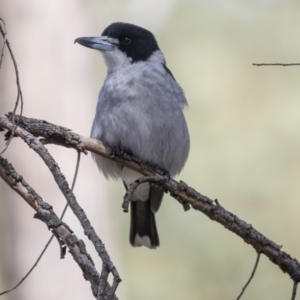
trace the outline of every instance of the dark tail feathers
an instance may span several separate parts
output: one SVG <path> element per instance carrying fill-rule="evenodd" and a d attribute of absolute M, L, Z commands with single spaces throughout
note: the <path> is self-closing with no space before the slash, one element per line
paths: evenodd
<path fill-rule="evenodd" d="M 151 211 L 150 200 L 144 201 L 139 200 L 135 201 L 131 201 L 131 214 L 130 237 L 130 242 L 133 247 L 145 246 L 151 249 L 156 249 L 159 245 L 159 239 L 156 226 L 154 213 Z"/>

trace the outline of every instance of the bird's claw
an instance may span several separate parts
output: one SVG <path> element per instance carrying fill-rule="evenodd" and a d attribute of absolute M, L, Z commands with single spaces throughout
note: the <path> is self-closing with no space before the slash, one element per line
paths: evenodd
<path fill-rule="evenodd" d="M 119 157 L 125 160 L 131 160 L 132 158 L 132 154 L 128 151 L 124 149 L 118 148 L 113 148 L 111 153 L 110 158 L 114 159 L 115 157 Z"/>

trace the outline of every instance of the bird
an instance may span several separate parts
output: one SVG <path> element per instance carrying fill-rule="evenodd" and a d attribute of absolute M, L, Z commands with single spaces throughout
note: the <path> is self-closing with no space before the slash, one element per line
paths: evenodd
<path fill-rule="evenodd" d="M 184 92 L 167 66 L 165 58 L 154 36 L 149 30 L 130 23 L 116 22 L 104 29 L 101 36 L 87 37 L 79 37 L 74 42 L 86 47 L 100 51 L 104 60 L 107 70 L 107 74 L 99 94 L 95 115 L 91 131 L 91 137 L 102 141 L 105 145 L 137 156 L 144 162 L 158 166 L 164 170 L 172 177 L 180 173 L 187 160 L 190 147 L 190 139 L 187 125 L 183 110 L 188 105 Z M 155 249 L 160 245 L 155 218 L 155 214 L 160 207 L 164 192 L 162 186 L 144 183 L 139 185 L 130 197 L 130 231 L 129 238 L 130 244 L 134 247 L 144 246 L 150 249 Z M 127 168 L 116 162 L 92 153 L 92 155 L 99 169 L 107 179 L 121 179 L 126 189 L 134 182 L 143 176 L 139 173 Z"/>

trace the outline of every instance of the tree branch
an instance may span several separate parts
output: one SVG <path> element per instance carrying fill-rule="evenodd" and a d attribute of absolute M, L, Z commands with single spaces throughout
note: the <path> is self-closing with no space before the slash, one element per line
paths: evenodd
<path fill-rule="evenodd" d="M 299 66 L 300 64 L 300 63 L 254 63 L 251 65 L 255 66 L 259 66 L 257 67 L 264 66 L 284 66 L 282 67 L 291 66 Z"/>
<path fill-rule="evenodd" d="M 96 269 L 94 263 L 86 250 L 84 242 L 76 237 L 68 226 L 63 222 L 60 219 L 55 213 L 50 205 L 43 201 L 42 199 L 26 181 L 15 170 L 11 164 L 6 160 L 0 156 L 0 177 L 15 191 L 37 212 L 34 217 L 43 221 L 52 232 L 68 247 L 69 251 L 81 269 L 83 273 L 84 278 L 90 282 L 92 291 L 95 296 L 97 296 L 100 278 L 100 275 Z M 109 293 L 109 287 L 105 292 Z M 117 299 L 115 296 L 113 299 Z"/>
<path fill-rule="evenodd" d="M 85 213 L 76 200 L 75 196 L 69 187 L 67 182 L 64 176 L 61 172 L 58 165 L 45 147 L 41 141 L 32 134 L 18 126 L 14 127 L 13 123 L 6 117 L 4 116 L 8 122 L 5 123 L 7 127 L 3 126 L 11 132 L 14 130 L 14 134 L 22 138 L 28 145 L 31 148 L 38 153 L 48 167 L 52 174 L 56 182 L 66 199 L 69 205 L 73 212 L 79 220 L 84 230 L 84 232 L 92 242 L 98 254 L 101 258 L 103 264 L 102 268 L 108 270 L 112 273 L 113 277 L 113 287 L 118 286 L 119 282 L 121 282 L 121 279 L 105 248 L 105 246 L 97 235 L 94 229 L 91 225 Z M 99 284 L 102 288 L 100 295 L 97 291 L 97 299 L 105 299 L 101 296 L 105 294 L 106 282 L 102 283 L 103 276 L 100 276 L 100 282 Z M 20 118 L 16 115 L 18 123 L 23 121 L 23 117 Z"/>
<path fill-rule="evenodd" d="M 249 278 L 246 283 L 242 289 L 242 290 L 237 299 L 236 300 L 242 299 L 241 298 L 243 295 L 246 289 L 251 282 L 254 276 L 258 266 L 260 257 L 260 253 L 258 251 L 257 255 L 253 270 Z"/>
<path fill-rule="evenodd" d="M 246 243 L 251 245 L 256 251 L 265 255 L 285 273 L 289 274 L 293 281 L 300 282 L 300 265 L 298 261 L 282 250 L 280 246 L 266 237 L 250 225 L 222 207 L 219 203 L 199 193 L 183 182 L 178 182 L 171 179 L 162 186 L 169 192 L 171 196 L 180 201 L 188 203 L 196 210 L 199 210 L 211 219 L 219 223 L 243 239 Z M 154 175 L 163 180 L 164 176 L 155 169 L 150 166 L 146 165 L 138 158 L 125 156 L 121 154 L 117 155 L 111 148 L 104 145 L 101 141 L 81 136 L 73 132 L 69 129 L 49 123 L 44 121 L 22 117 L 15 134 L 25 139 L 28 131 L 37 137 L 41 137 L 48 143 L 52 143 L 73 148 L 79 151 L 87 150 L 117 162 L 146 176 L 152 176 Z M 0 127 L 12 131 L 13 125 L 8 116 L 0 114 Z"/>
<path fill-rule="evenodd" d="M 14 290 L 18 288 L 28 277 L 36 267 L 41 259 L 48 248 L 54 237 L 54 233 L 53 233 L 46 244 L 41 253 L 33 265 L 21 280 L 13 287 L 0 293 L 0 297 L 1 296 Z M 81 154 L 79 151 L 77 154 L 77 159 L 76 166 L 71 188 L 72 192 L 74 189 L 78 173 L 80 161 Z M 68 207 L 68 204 L 66 204 L 60 217 L 60 220 L 62 220 L 65 214 Z M 65 254 L 65 247 L 61 247 L 61 258 L 64 258 Z"/>
<path fill-rule="evenodd" d="M 9 40 L 7 38 L 6 28 L 4 20 L 0 18 L 0 32 L 2 36 L 4 39 L 1 57 L 0 62 L 0 68 L 4 54 L 4 49 L 6 44 L 9 52 L 14 66 L 16 78 L 17 92 L 17 99 L 16 99 L 14 108 L 12 116 L 12 121 L 14 125 L 15 126 L 15 121 L 14 117 L 16 112 L 19 105 L 19 100 L 21 103 L 20 113 L 22 116 L 23 110 L 23 96 L 21 87 L 20 82 L 20 80 L 18 68 L 13 52 L 11 48 Z M 9 140 L 8 138 L 6 145 L 0 154 L 1 155 L 5 152 L 9 145 L 11 141 L 11 137 Z M 15 128 L 14 126 L 14 128 L 12 132 L 14 132 Z M 1 23 L 3 23 L 3 27 L 2 29 L 2 25 Z"/>

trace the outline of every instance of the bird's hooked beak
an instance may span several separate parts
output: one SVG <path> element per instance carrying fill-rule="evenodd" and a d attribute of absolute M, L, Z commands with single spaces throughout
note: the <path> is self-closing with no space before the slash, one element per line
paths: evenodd
<path fill-rule="evenodd" d="M 112 51 L 115 47 L 115 45 L 110 42 L 109 41 L 107 36 L 101 36 L 97 37 L 80 37 L 76 39 L 75 39 L 74 43 L 78 43 L 83 46 L 101 51 Z"/>

